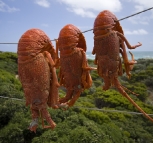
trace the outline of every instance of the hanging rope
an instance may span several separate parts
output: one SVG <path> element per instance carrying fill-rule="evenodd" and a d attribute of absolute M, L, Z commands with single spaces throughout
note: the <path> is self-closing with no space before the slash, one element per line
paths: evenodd
<path fill-rule="evenodd" d="M 149 8 L 145 10 L 139 12 L 128 16 L 120 19 L 117 21 L 122 21 L 123 20 L 134 16 L 139 14 L 150 10 L 153 9 L 153 7 Z M 85 33 L 93 30 L 94 29 L 90 29 L 88 30 L 81 32 L 84 33 Z M 19 44 L 17 43 L 0 43 L 1 44 Z M 56 41 L 58 39 L 53 39 L 55 40 L 49 40 L 52 41 Z"/>
<path fill-rule="evenodd" d="M 141 115 L 144 113 L 134 112 L 125 111 L 115 110 L 109 110 L 105 109 L 93 108 L 83 107 L 77 106 L 75 106 L 71 108 L 75 108 L 82 109 L 93 110 L 106 112 L 110 112 L 119 113 L 130 114 Z M 3 96 L 0 96 L 0 98 L 8 99 L 21 101 L 25 102 L 25 100 L 24 99 L 14 98 L 7 97 Z M 153 114 L 148 114 L 146 115 L 153 116 Z"/>

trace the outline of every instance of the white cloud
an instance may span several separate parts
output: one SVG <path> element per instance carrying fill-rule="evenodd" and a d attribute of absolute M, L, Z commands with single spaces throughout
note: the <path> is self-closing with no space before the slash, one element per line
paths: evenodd
<path fill-rule="evenodd" d="M 9 13 L 13 12 L 18 11 L 20 10 L 14 7 L 10 7 L 1 0 L 0 1 L 0 11 L 3 12 L 11 12 Z"/>
<path fill-rule="evenodd" d="M 121 5 L 120 0 L 106 0 L 108 1 L 100 0 L 89 0 L 91 1 L 87 0 L 57 0 L 61 3 L 63 3 L 67 5 L 67 10 L 68 10 L 78 15 L 81 15 L 83 17 L 90 17 L 92 18 L 96 16 L 95 12 L 99 12 L 106 9 L 111 11 L 114 12 L 118 12 L 122 9 Z"/>
<path fill-rule="evenodd" d="M 50 2 L 49 4 L 48 0 L 35 0 L 35 3 L 39 5 L 40 6 L 47 8 L 50 7 Z"/>
<path fill-rule="evenodd" d="M 90 11 L 86 11 L 80 8 L 72 8 L 74 9 L 67 8 L 68 11 L 73 12 L 78 15 L 81 15 L 83 17 L 91 17 L 91 18 L 95 17 L 95 14 L 94 13 Z"/>
<path fill-rule="evenodd" d="M 153 0 L 126 0 L 127 2 L 131 2 L 135 9 L 133 13 L 139 12 L 152 7 L 153 5 Z M 140 16 L 138 15 L 129 19 L 133 24 L 149 24 L 150 20 L 153 19 L 153 10 L 150 10 L 146 12 L 148 13 L 148 14 L 144 16 L 142 15 Z"/>
<path fill-rule="evenodd" d="M 136 3 L 135 8 L 136 13 L 137 12 L 142 11 L 149 8 L 153 7 L 153 0 L 133 0 L 134 3 Z M 153 12 L 151 9 L 152 15 L 151 19 L 152 17 L 153 19 Z"/>
<path fill-rule="evenodd" d="M 134 0 L 132 1 L 138 4 L 138 6 L 142 6 L 144 8 L 149 8 L 153 6 L 153 0 Z"/>
<path fill-rule="evenodd" d="M 135 12 L 138 12 L 143 10 L 148 9 L 152 7 L 153 7 L 153 0 L 132 0 L 134 1 L 130 1 L 136 3 L 135 8 Z M 153 18 L 153 14 L 153 10 L 150 10 L 151 13 L 152 11 L 152 14 L 150 18 Z"/>
<path fill-rule="evenodd" d="M 135 5 L 135 8 L 137 12 L 145 10 L 143 9 L 145 8 L 141 5 Z"/>
<path fill-rule="evenodd" d="M 134 24 L 139 24 L 148 25 L 150 21 L 151 17 L 152 16 L 143 16 L 137 15 L 137 16 L 127 19 Z"/>
<path fill-rule="evenodd" d="M 124 31 L 125 35 L 145 35 L 149 33 L 145 30 L 143 29 L 139 29 L 137 30 L 132 30 L 134 31 L 126 30 Z"/>

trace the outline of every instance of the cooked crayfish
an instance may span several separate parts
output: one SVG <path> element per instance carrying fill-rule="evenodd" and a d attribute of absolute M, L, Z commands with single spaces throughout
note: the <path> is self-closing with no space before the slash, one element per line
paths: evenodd
<path fill-rule="evenodd" d="M 23 34 L 19 40 L 17 53 L 18 55 L 18 70 L 19 78 L 22 84 L 26 100 L 26 106 L 30 105 L 31 106 L 32 118 L 33 120 L 30 125 L 29 129 L 32 131 L 36 132 L 36 129 L 38 125 L 38 119 L 41 113 L 42 120 L 43 120 L 42 124 L 44 128 L 50 128 L 54 129 L 56 125 L 52 119 L 51 118 L 49 113 L 47 109 L 47 105 L 50 107 L 54 108 L 58 108 L 61 106 L 59 102 L 58 88 L 59 86 L 58 80 L 56 74 L 55 64 L 54 62 L 56 58 L 56 53 L 54 48 L 49 38 L 42 30 L 38 29 L 29 29 Z M 45 126 L 44 123 L 44 119 L 48 122 L 49 126 Z"/>
<path fill-rule="evenodd" d="M 71 24 L 68 24 L 62 28 L 59 34 L 59 36 L 57 46 L 60 52 L 60 72 L 59 76 L 60 80 L 60 85 L 64 86 L 66 88 L 67 92 L 66 91 L 66 96 L 60 99 L 60 103 L 67 103 L 68 107 L 73 106 L 76 101 L 80 96 L 81 92 L 85 89 L 87 89 L 91 87 L 92 83 L 92 79 L 89 72 L 90 70 L 95 69 L 90 67 L 89 68 L 87 61 L 85 53 L 86 51 L 86 42 L 84 37 L 80 30 L 78 28 Z"/>
<path fill-rule="evenodd" d="M 131 62 L 130 60 L 129 62 L 128 58 L 124 42 L 121 42 L 120 45 L 120 50 L 119 50 L 122 56 L 124 64 L 125 71 L 128 78 L 132 77 L 131 76 L 131 73 L 130 72 L 133 68 L 135 63 L 136 63 L 138 62 L 134 60 L 134 55 L 129 51 L 130 54 L 132 58 Z M 96 17 L 108 17 L 112 18 L 112 19 L 114 22 L 112 29 L 112 30 L 117 31 L 120 33 L 124 35 L 124 33 L 119 21 L 117 18 L 113 13 L 108 10 L 103 10 L 105 11 L 100 12 L 98 16 Z M 128 49 L 134 49 L 138 46 L 129 46 L 131 45 L 127 46 Z M 128 42 L 126 42 L 127 40 L 126 41 L 125 39 L 126 44 L 128 44 Z"/>
<path fill-rule="evenodd" d="M 122 95 L 126 97 L 132 104 L 150 120 L 153 121 L 153 119 L 146 114 L 128 95 L 124 90 L 123 86 L 119 83 L 118 76 L 120 76 L 123 74 L 122 69 L 122 65 L 120 56 L 120 52 L 123 56 L 123 60 L 128 60 L 126 56 L 125 43 L 129 49 L 133 49 L 142 45 L 140 43 L 132 47 L 122 33 L 117 32 L 121 30 L 113 30 L 114 26 L 117 29 L 115 26 L 116 23 L 110 14 L 104 14 L 104 12 L 101 12 L 96 18 L 94 24 L 94 31 L 93 29 L 94 37 L 94 43 L 93 54 L 96 54 L 95 59 L 95 64 L 97 64 L 97 71 L 99 75 L 99 76 L 103 78 L 104 82 L 103 90 L 108 90 L 112 84 L 113 85 L 114 85 Z M 130 67 L 127 68 L 127 74 L 129 74 L 129 72 L 132 68 L 132 67 L 135 62 L 133 61 L 131 62 L 127 61 L 126 65 Z"/>

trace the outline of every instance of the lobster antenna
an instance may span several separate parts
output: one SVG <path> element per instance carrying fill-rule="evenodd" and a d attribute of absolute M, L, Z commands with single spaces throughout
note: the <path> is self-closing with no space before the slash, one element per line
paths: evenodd
<path fill-rule="evenodd" d="M 139 96 L 139 94 L 138 94 L 134 92 L 133 92 L 127 88 L 125 86 L 121 85 L 124 90 L 128 91 L 128 92 L 133 94 L 134 95 Z"/>

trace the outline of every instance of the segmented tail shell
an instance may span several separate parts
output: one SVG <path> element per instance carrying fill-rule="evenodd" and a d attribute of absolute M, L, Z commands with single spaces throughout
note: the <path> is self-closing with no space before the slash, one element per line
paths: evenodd
<path fill-rule="evenodd" d="M 85 52 L 86 50 L 86 42 L 84 37 L 80 30 L 75 26 L 71 24 L 67 24 L 69 25 L 64 26 L 61 30 L 59 34 L 58 43 L 59 51 L 65 50 L 72 49 L 76 47 L 82 48 Z"/>
<path fill-rule="evenodd" d="M 112 28 L 112 29 L 121 33 L 124 34 L 124 33 L 121 26 L 120 25 L 120 24 L 116 16 L 111 12 L 107 10 L 103 10 L 105 11 L 100 12 L 96 18 L 94 24 L 94 31 L 97 27 L 100 28 L 100 27 L 107 28 Z"/>
<path fill-rule="evenodd" d="M 96 27 L 97 28 L 100 28 L 98 27 L 104 28 L 108 28 L 113 27 L 114 23 L 115 24 L 113 19 L 112 18 L 107 16 L 103 16 L 103 14 L 101 15 L 100 13 L 96 18 L 94 24 L 94 31 Z"/>
<path fill-rule="evenodd" d="M 18 60 L 19 62 L 26 61 L 31 59 L 40 53 L 44 51 L 46 51 L 50 52 L 53 57 L 54 57 L 55 53 L 55 51 L 51 42 L 49 38 L 42 30 L 38 29 L 30 29 L 28 30 L 23 34 L 19 40 L 18 45 L 17 54 L 18 52 Z"/>

